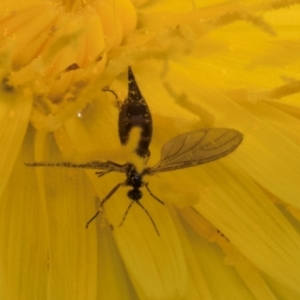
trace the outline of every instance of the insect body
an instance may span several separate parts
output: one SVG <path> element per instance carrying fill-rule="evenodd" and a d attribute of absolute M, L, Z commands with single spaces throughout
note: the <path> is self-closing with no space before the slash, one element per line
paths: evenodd
<path fill-rule="evenodd" d="M 223 128 L 212 128 L 210 129 L 204 129 L 179 135 L 167 142 L 162 148 L 160 161 L 152 167 L 147 167 L 140 173 L 137 172 L 136 168 L 133 164 L 129 163 L 122 165 L 109 161 L 105 162 L 95 161 L 82 164 L 75 164 L 68 162 L 51 163 L 45 162 L 40 162 L 26 163 L 27 166 L 37 167 L 38 166 L 50 166 L 80 168 L 100 170 L 95 173 L 100 177 L 112 171 L 126 173 L 126 180 L 116 185 L 100 203 L 100 209 L 121 186 L 130 186 L 132 189 L 128 191 L 127 195 L 132 201 L 128 207 L 120 224 L 122 225 L 133 203 L 137 203 L 145 212 L 151 221 L 158 235 L 160 235 L 151 216 L 139 201 L 142 197 L 141 187 L 145 187 L 153 198 L 162 204 L 165 204 L 151 192 L 148 186 L 143 180 L 143 176 L 195 166 L 215 160 L 227 155 L 236 149 L 242 141 L 243 135 L 238 130 Z M 130 132 L 133 127 L 141 127 L 141 132 L 140 139 L 136 147 L 135 151 L 138 156 L 147 160 L 150 155 L 149 147 L 152 135 L 152 118 L 149 108 L 140 91 L 133 75 L 131 68 L 129 66 L 128 71 L 128 96 L 120 108 L 119 117 L 119 137 L 122 145 L 126 145 L 128 141 Z M 99 215 L 99 210 L 87 224 L 87 226 Z"/>
<path fill-rule="evenodd" d="M 128 69 L 128 95 L 126 99 L 120 109 L 118 126 L 119 124 L 119 137 L 122 145 L 125 145 L 128 141 L 129 136 L 130 132 L 133 127 L 140 127 L 142 131 L 141 130 L 141 135 L 136 152 L 139 156 L 146 158 L 150 157 L 149 146 L 151 141 L 152 135 L 152 119 L 150 111 L 148 106 L 141 93 L 135 80 L 134 76 L 130 67 Z"/>

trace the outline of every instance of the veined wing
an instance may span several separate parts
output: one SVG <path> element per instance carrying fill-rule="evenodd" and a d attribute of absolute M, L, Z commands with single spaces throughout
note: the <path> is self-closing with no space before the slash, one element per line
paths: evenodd
<path fill-rule="evenodd" d="M 183 134 L 175 137 L 166 143 L 163 147 L 161 153 L 161 159 L 154 167 L 147 169 L 146 173 L 151 174 L 195 166 L 215 160 L 227 155 L 236 149 L 242 141 L 243 135 L 238 130 L 223 128 L 213 128 L 211 129 L 204 129 L 197 131 Z"/>
<path fill-rule="evenodd" d="M 120 165 L 110 161 L 104 162 L 97 161 L 94 161 L 85 163 L 80 164 L 76 164 L 71 162 L 39 162 L 25 163 L 26 166 L 35 167 L 60 167 L 79 168 L 90 169 L 101 170 L 103 171 L 103 175 L 109 172 L 113 171 L 118 172 L 122 172 L 122 173 L 126 172 L 126 168 L 127 164 L 123 165 Z M 97 172 L 101 175 L 102 172 Z"/>

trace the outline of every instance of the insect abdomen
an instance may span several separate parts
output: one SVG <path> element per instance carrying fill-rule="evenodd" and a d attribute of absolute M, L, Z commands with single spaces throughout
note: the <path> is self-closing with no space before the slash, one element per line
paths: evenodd
<path fill-rule="evenodd" d="M 149 108 L 140 91 L 136 82 L 133 74 L 130 67 L 128 69 L 128 95 L 126 99 L 120 109 L 119 118 L 119 137 L 122 145 L 126 145 L 128 141 L 130 130 L 134 127 L 141 127 L 141 134 L 139 142 L 136 149 L 137 154 L 143 157 L 148 157 L 150 154 L 149 150 L 148 150 L 152 135 L 152 119 L 151 114 Z"/>

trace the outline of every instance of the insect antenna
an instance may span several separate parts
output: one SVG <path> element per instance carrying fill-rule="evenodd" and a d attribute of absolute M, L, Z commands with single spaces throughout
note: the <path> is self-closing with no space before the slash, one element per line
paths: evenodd
<path fill-rule="evenodd" d="M 87 222 L 86 227 L 87 229 L 89 225 L 99 214 L 100 212 L 100 210 L 103 206 L 106 201 L 110 199 L 113 194 L 117 191 L 119 187 L 123 185 L 124 184 L 123 182 L 118 184 L 107 194 L 107 195 L 101 202 L 99 206 L 99 209 L 93 217 Z"/>
<path fill-rule="evenodd" d="M 158 235 L 159 236 L 160 236 L 159 232 L 154 221 L 149 213 L 143 205 L 137 200 L 138 201 L 132 201 L 129 205 L 120 224 L 119 227 L 121 227 L 125 220 L 130 209 L 134 203 L 137 203 L 144 211 L 148 216 L 155 230 Z"/>
<path fill-rule="evenodd" d="M 164 205 L 164 202 L 154 195 L 151 191 L 148 186 L 149 183 L 147 183 L 145 184 L 146 188 L 151 196 L 160 203 Z"/>
<path fill-rule="evenodd" d="M 158 235 L 159 236 L 160 236 L 159 232 L 154 221 L 149 213 L 143 205 L 138 201 L 135 202 L 145 211 L 145 212 L 148 216 L 152 223 L 155 230 Z"/>

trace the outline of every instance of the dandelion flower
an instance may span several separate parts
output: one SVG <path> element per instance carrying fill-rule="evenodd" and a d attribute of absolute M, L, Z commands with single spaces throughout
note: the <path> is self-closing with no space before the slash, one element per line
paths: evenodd
<path fill-rule="evenodd" d="M 300 296 L 299 179 L 299 107 L 299 4 L 295 1 L 158 1 L 101 0 L 87 1 L 22 1 L 17 3 L 5 0 L 0 3 L 0 45 L 1 77 L 0 140 L 2 154 L 0 158 L 1 248 L 1 299 L 281 299 L 296 299 Z M 148 167 L 159 161 L 161 148 L 168 140 L 182 133 L 210 127 L 232 128 L 244 133 L 244 142 L 234 153 L 218 161 L 196 167 L 144 177 L 153 191 L 166 205 L 161 205 L 145 191 L 141 202 L 152 217 L 160 233 L 159 237 L 147 216 L 138 205 L 133 205 L 123 225 L 119 225 L 130 202 L 126 188 L 120 188 L 106 203 L 98 218 L 86 229 L 85 224 L 97 211 L 99 203 L 116 184 L 125 181 L 124 174 L 109 173 L 99 179 L 91 170 L 60 168 L 27 168 L 24 163 L 35 161 L 113 161 L 120 164 L 126 163 L 129 154 L 120 145 L 117 132 L 118 104 L 114 95 L 101 90 L 108 85 L 121 101 L 126 98 L 127 90 L 126 68 L 132 66 L 141 91 L 151 110 L 153 121 L 153 132 Z"/>

